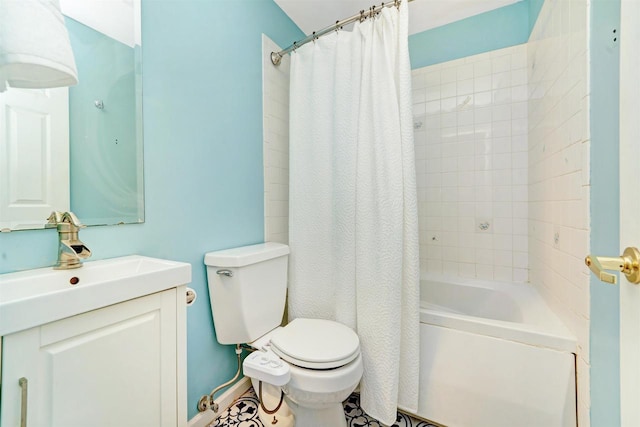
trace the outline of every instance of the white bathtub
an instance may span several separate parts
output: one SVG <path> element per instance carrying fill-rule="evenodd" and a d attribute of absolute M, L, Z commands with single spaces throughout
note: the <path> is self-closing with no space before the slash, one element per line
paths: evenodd
<path fill-rule="evenodd" d="M 575 361 L 576 340 L 547 306 L 532 286 L 525 284 L 511 284 L 427 275 L 421 281 L 421 365 L 419 407 L 416 415 L 450 427 L 464 426 L 473 427 L 576 427 Z"/>

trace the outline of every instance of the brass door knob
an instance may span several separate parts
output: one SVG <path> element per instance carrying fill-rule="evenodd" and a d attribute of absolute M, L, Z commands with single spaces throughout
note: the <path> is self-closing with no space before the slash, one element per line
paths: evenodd
<path fill-rule="evenodd" d="M 619 271 L 624 273 L 628 281 L 635 284 L 640 284 L 640 251 L 634 247 L 629 247 L 624 250 L 623 256 L 617 257 L 605 257 L 590 255 L 585 258 L 585 263 L 590 269 L 601 281 L 612 284 L 617 284 L 617 276 L 613 274 L 607 273 L 604 271 Z"/>

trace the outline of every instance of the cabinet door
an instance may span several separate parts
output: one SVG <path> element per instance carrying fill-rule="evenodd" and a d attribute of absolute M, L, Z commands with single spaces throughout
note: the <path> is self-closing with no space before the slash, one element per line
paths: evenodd
<path fill-rule="evenodd" d="M 176 297 L 176 288 L 51 323 L 4 337 L 2 350 L 3 364 L 1 426 L 20 427 L 21 391 L 19 384 L 20 377 L 28 380 L 28 402 L 27 426 L 34 427 L 172 427 L 177 425 Z"/>

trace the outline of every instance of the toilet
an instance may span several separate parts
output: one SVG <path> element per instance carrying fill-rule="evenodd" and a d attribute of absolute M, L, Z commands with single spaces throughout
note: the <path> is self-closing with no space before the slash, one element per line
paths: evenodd
<path fill-rule="evenodd" d="M 297 318 L 285 326 L 280 326 L 286 302 L 287 272 L 289 247 L 282 244 L 269 242 L 260 244 L 207 253 L 205 258 L 212 311 L 217 339 L 220 344 L 248 344 L 256 350 L 244 359 L 243 368 L 245 376 L 251 377 L 254 388 L 258 394 L 262 382 L 263 395 L 262 402 L 267 410 L 273 410 L 280 400 L 284 401 L 278 413 L 287 415 L 289 409 L 298 427 L 347 427 L 342 403 L 356 388 L 362 376 L 363 366 L 358 337 L 352 329 L 340 323 L 323 319 Z M 261 416 L 272 417 L 261 408 Z"/>

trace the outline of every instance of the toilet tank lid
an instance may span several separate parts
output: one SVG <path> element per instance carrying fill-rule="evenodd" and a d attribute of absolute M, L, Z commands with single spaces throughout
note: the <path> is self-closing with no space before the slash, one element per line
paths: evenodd
<path fill-rule="evenodd" d="M 258 244 L 234 248 L 206 253 L 204 261 L 207 266 L 220 267 L 242 267 L 282 256 L 289 255 L 289 247 L 283 244 L 274 242 L 267 242 Z"/>

